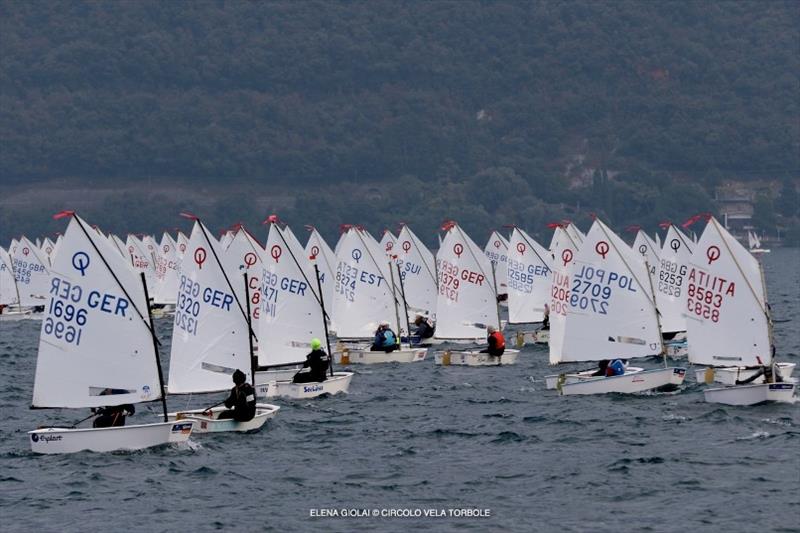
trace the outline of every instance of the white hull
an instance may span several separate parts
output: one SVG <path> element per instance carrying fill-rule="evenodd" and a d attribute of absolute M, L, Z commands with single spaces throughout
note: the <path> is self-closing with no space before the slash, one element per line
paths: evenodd
<path fill-rule="evenodd" d="M 731 387 L 707 389 L 704 392 L 705 401 L 709 403 L 717 403 L 729 405 L 742 406 L 754 405 L 766 402 L 778 402 L 793 403 L 795 400 L 796 384 L 792 383 L 776 383 L 772 384 L 740 385 Z"/>
<path fill-rule="evenodd" d="M 590 394 L 623 393 L 629 394 L 647 391 L 667 386 L 678 386 L 683 383 L 686 372 L 686 368 L 674 367 L 668 367 L 608 377 L 599 377 L 561 385 L 560 390 L 561 395 L 583 395 Z"/>
<path fill-rule="evenodd" d="M 470 351 L 453 351 L 437 352 L 435 355 L 435 364 L 445 366 L 455 365 L 464 366 L 494 366 L 511 365 L 516 364 L 519 354 L 519 350 L 506 349 L 501 357 L 492 356 L 487 353 L 482 353 Z"/>
<path fill-rule="evenodd" d="M 427 342 L 432 345 L 450 344 L 465 345 L 486 345 L 487 341 L 485 337 L 473 338 L 464 338 L 454 339 L 456 338 L 443 339 L 434 337 L 426 340 Z"/>
<path fill-rule="evenodd" d="M 348 392 L 353 373 L 347 372 L 335 372 L 333 376 L 328 376 L 325 382 L 300 383 L 296 384 L 289 381 L 275 381 L 265 384 L 257 385 L 257 394 L 262 397 L 274 398 L 275 397 L 283 397 L 291 399 L 308 399 L 327 394 L 331 395 Z"/>
<path fill-rule="evenodd" d="M 256 406 L 256 415 L 252 420 L 245 422 L 240 422 L 230 419 L 225 419 L 221 420 L 217 419 L 220 413 L 227 409 L 221 406 L 211 409 L 211 416 L 205 416 L 202 409 L 182 411 L 175 413 L 169 413 L 168 417 L 171 421 L 176 420 L 191 420 L 195 422 L 193 433 L 202 433 L 231 432 L 242 432 L 253 431 L 261 428 L 267 421 L 275 416 L 280 408 L 271 404 L 264 404 L 258 403 Z"/>
<path fill-rule="evenodd" d="M 11 310 L 6 308 L 0 316 L 0 321 L 36 320 L 43 320 L 44 312 L 33 312 L 33 311 L 24 309 L 20 311 L 15 309 Z"/>
<path fill-rule="evenodd" d="M 591 375 L 597 370 L 588 370 L 579 372 L 545 376 L 546 389 L 551 390 L 557 389 L 559 385 L 559 380 L 563 380 L 561 384 L 574 383 L 588 380 L 598 377 Z M 625 375 L 641 372 L 645 369 L 638 367 L 630 367 L 630 366 L 625 369 Z"/>
<path fill-rule="evenodd" d="M 766 249 L 757 248 L 753 249 L 750 249 L 750 252 L 753 254 L 770 253 L 771 250 L 770 249 Z"/>
<path fill-rule="evenodd" d="M 335 363 L 344 365 L 351 364 L 369 364 L 392 363 L 407 363 L 423 361 L 427 355 L 428 349 L 424 348 L 414 349 L 408 348 L 406 349 L 401 349 L 388 353 L 379 351 L 359 350 L 352 350 L 346 349 L 341 352 L 334 352 L 334 359 Z"/>
<path fill-rule="evenodd" d="M 268 383 L 271 381 L 291 381 L 295 375 L 302 367 L 299 366 L 295 368 L 286 368 L 263 371 L 256 371 L 255 376 L 255 384 L 260 385 Z"/>
<path fill-rule="evenodd" d="M 105 428 L 84 428 L 78 429 L 53 427 L 40 429 L 28 432 L 31 442 L 31 450 L 36 453 L 49 454 L 58 454 L 73 453 L 85 450 L 97 452 L 107 452 L 119 450 L 137 450 L 165 444 L 185 442 L 190 436 L 194 422 L 188 421 L 166 422 Z"/>
<path fill-rule="evenodd" d="M 707 367 L 695 369 L 695 378 L 698 383 L 717 383 L 727 385 L 735 385 L 737 380 L 745 380 L 760 370 L 758 368 L 734 367 Z M 779 374 L 784 381 L 789 381 L 795 368 L 796 363 L 782 363 L 778 362 L 776 366 Z M 755 379 L 753 384 L 759 384 L 764 382 L 763 376 Z"/>

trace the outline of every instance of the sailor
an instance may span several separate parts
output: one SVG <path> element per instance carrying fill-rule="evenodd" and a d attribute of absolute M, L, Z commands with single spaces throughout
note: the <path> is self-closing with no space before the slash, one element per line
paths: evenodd
<path fill-rule="evenodd" d="M 762 376 L 764 377 L 763 383 L 781 383 L 783 380 L 779 372 L 771 365 L 766 365 L 762 367 L 750 377 L 743 380 L 736 380 L 734 384 L 739 385 L 752 383 L 753 381 Z"/>
<path fill-rule="evenodd" d="M 312 351 L 306 356 L 306 360 L 303 365 L 303 369 L 296 374 L 293 379 L 293 383 L 300 383 L 321 382 L 326 380 L 329 361 L 328 355 L 321 347 L 321 341 L 315 337 L 310 343 Z"/>
<path fill-rule="evenodd" d="M 624 362 L 620 359 L 613 359 L 608 365 L 606 372 L 606 376 L 614 376 L 623 375 L 625 372 L 625 366 Z"/>
<path fill-rule="evenodd" d="M 544 316 L 543 318 L 541 330 L 549 330 L 550 328 L 550 324 L 549 317 L 550 311 L 549 306 L 546 302 L 545 304 L 544 311 Z"/>
<path fill-rule="evenodd" d="M 598 362 L 598 370 L 591 374 L 591 376 L 606 376 L 608 367 L 610 361 L 607 359 L 603 359 Z"/>
<path fill-rule="evenodd" d="M 426 315 L 421 313 L 417 313 L 414 322 L 415 327 L 416 325 L 415 335 L 419 337 L 420 340 L 428 339 L 434 336 L 435 329 L 430 322 Z"/>
<path fill-rule="evenodd" d="M 396 335 L 390 327 L 389 322 L 384 320 L 379 323 L 379 326 L 375 333 L 375 336 L 371 347 L 371 351 L 381 351 L 389 353 L 398 348 L 399 342 Z"/>
<path fill-rule="evenodd" d="M 131 404 L 126 404 L 122 405 L 102 407 L 91 409 L 96 416 L 93 422 L 93 427 L 98 428 L 125 426 L 126 415 L 133 415 L 135 412 L 135 407 Z M 106 388 L 98 395 L 105 396 L 103 395 L 126 394 L 127 391 L 119 389 Z"/>
<path fill-rule="evenodd" d="M 246 382 L 246 376 L 241 370 L 237 369 L 233 374 L 232 378 L 235 385 L 231 390 L 229 397 L 224 402 L 227 410 L 221 412 L 217 419 L 232 419 L 239 422 L 245 422 L 253 419 L 256 412 L 256 405 L 255 392 L 252 386 Z"/>
<path fill-rule="evenodd" d="M 488 347 L 479 353 L 488 353 L 489 355 L 498 357 L 503 355 L 505 348 L 505 339 L 501 332 L 496 329 L 492 324 L 487 327 L 488 336 L 487 339 Z"/>

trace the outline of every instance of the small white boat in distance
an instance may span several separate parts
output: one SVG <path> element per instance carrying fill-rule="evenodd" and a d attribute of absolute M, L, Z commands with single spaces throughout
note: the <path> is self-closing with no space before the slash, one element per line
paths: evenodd
<path fill-rule="evenodd" d="M 673 388 L 682 385 L 687 369 L 679 367 L 670 367 L 632 372 L 616 376 L 602 377 L 596 377 L 562 384 L 559 390 L 562 395 L 575 395 L 617 393 L 637 393 L 656 389 Z"/>
<path fill-rule="evenodd" d="M 706 402 L 738 406 L 747 406 L 770 402 L 792 403 L 796 402 L 796 383 L 762 383 L 758 384 L 739 385 L 731 387 L 704 389 L 704 397 Z"/>
<path fill-rule="evenodd" d="M 148 424 L 95 428 L 47 427 L 28 432 L 32 452 L 47 454 L 73 453 L 83 450 L 102 452 L 139 449 L 188 440 L 193 428 L 194 421 L 171 422 L 167 420 L 160 366 L 144 282 L 106 240 L 72 212 L 65 212 L 56 217 L 72 216 L 51 270 L 50 291 L 40 337 L 32 405 L 36 407 L 59 408 L 86 408 L 125 405 L 162 399 L 164 422 Z"/>
<path fill-rule="evenodd" d="M 280 397 L 290 399 L 308 399 L 324 395 L 332 395 L 348 392 L 353 373 L 349 372 L 335 372 L 332 376 L 328 376 L 324 382 L 294 383 L 290 381 L 274 381 L 257 385 L 256 390 L 258 395 L 269 398 Z"/>
<path fill-rule="evenodd" d="M 748 231 L 748 245 L 750 253 L 754 254 L 769 253 L 771 249 L 765 249 L 761 248 L 761 242 L 758 236 L 752 231 Z"/>
<path fill-rule="evenodd" d="M 595 376 L 596 369 L 589 370 L 570 373 L 564 373 L 545 376 L 546 390 L 555 390 L 564 384 L 568 384 L 590 380 L 599 376 Z M 625 371 L 625 375 L 637 373 L 644 371 L 644 368 L 626 366 Z"/>
<path fill-rule="evenodd" d="M 334 362 L 341 365 L 355 364 L 407 363 L 418 362 L 425 360 L 429 348 L 412 348 L 407 345 L 391 352 L 377 351 L 372 351 L 368 348 L 362 349 L 353 349 L 345 347 L 340 351 L 334 351 Z"/>
<path fill-rule="evenodd" d="M 493 356 L 487 353 L 483 353 L 476 351 L 449 351 L 437 352 L 435 355 L 435 364 L 443 366 L 500 366 L 516 364 L 519 354 L 519 350 L 509 349 L 505 349 L 504 353 L 500 356 Z"/>
<path fill-rule="evenodd" d="M 703 367 L 699 368 L 695 368 L 695 378 L 698 383 L 707 383 L 705 384 L 717 383 L 727 385 L 735 385 L 737 380 L 743 381 L 749 378 L 760 370 L 760 367 Z M 795 363 L 780 362 L 775 364 L 778 373 L 783 381 L 786 382 L 790 380 L 796 365 Z M 764 378 L 761 376 L 754 380 L 754 384 L 763 383 Z"/>
<path fill-rule="evenodd" d="M 219 414 L 227 409 L 223 406 L 215 407 L 209 410 L 200 409 L 186 410 L 168 414 L 169 420 L 180 421 L 194 421 L 194 433 L 237 432 L 245 432 L 258 430 L 270 419 L 276 415 L 280 408 L 271 404 L 256 403 L 256 415 L 251 420 L 242 422 L 231 419 L 218 419 Z"/>

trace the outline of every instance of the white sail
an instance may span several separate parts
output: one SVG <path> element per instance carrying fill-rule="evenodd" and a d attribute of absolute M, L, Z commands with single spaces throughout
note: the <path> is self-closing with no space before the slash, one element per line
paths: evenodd
<path fill-rule="evenodd" d="M 396 255 L 397 253 L 396 247 L 397 239 L 389 229 L 385 229 L 379 244 L 380 244 L 380 249 L 387 255 Z"/>
<path fill-rule="evenodd" d="M 11 259 L 8 253 L 0 246 L 0 305 L 15 305 L 19 304 L 19 294 L 13 272 Z"/>
<path fill-rule="evenodd" d="M 563 345 L 558 356 L 551 351 L 550 363 L 581 361 L 595 361 L 603 359 L 644 357 L 661 353 L 663 348 L 650 282 L 644 265 L 624 241 L 600 221 L 596 219 L 569 267 L 570 282 L 568 288 L 567 307 L 563 322 Z"/>
<path fill-rule="evenodd" d="M 351 226 L 340 241 L 340 247 L 337 257 L 336 283 L 333 297 L 332 314 L 337 330 L 337 336 L 344 338 L 372 338 L 380 321 L 387 320 L 395 332 L 399 332 L 397 321 L 397 310 L 391 284 L 392 280 L 389 271 L 389 260 L 377 242 L 365 231 Z"/>
<path fill-rule="evenodd" d="M 250 376 L 251 363 L 250 358 L 249 329 L 243 307 L 246 303 L 238 299 L 230 286 L 244 283 L 243 279 L 227 275 L 221 266 L 223 254 L 218 242 L 200 222 L 196 221 L 182 262 L 172 340 L 168 387 L 170 393 L 188 393 L 220 391 L 231 387 L 231 375 L 237 368 Z"/>
<path fill-rule="evenodd" d="M 253 236 L 243 227 L 239 227 L 223 253 L 222 259 L 229 278 L 240 301 L 246 308 L 246 293 L 249 293 L 250 303 L 251 324 L 254 332 L 258 333 L 258 323 L 260 315 L 260 282 L 262 271 L 262 260 L 264 251 L 257 239 Z M 245 272 L 248 276 L 248 290 L 245 292 L 244 277 Z"/>
<path fill-rule="evenodd" d="M 42 243 L 41 249 L 44 253 L 48 261 L 48 266 L 52 266 L 54 258 L 55 244 L 49 237 L 45 237 Z"/>
<path fill-rule="evenodd" d="M 310 235 L 307 243 L 305 247 L 305 253 L 308 258 L 314 257 L 316 263 L 319 270 L 320 283 L 322 288 L 322 296 L 327 309 L 331 312 L 335 285 L 335 271 L 338 261 L 333 251 L 315 228 L 309 226 Z M 335 324 L 331 323 L 331 328 L 335 330 Z M 313 263 L 311 269 L 313 271 Z M 314 281 L 312 276 L 311 281 Z"/>
<path fill-rule="evenodd" d="M 324 322 L 315 279 L 307 277 L 304 266 L 304 250 L 290 240 L 276 221 L 270 223 L 269 232 L 261 277 L 261 306 L 259 328 L 259 352 L 258 361 L 260 366 L 274 366 L 303 362 L 310 349 L 310 341 L 314 338 L 325 339 Z"/>
<path fill-rule="evenodd" d="M 154 252 L 156 285 L 154 299 L 156 303 L 163 304 L 175 304 L 177 300 L 179 274 L 180 270 L 180 261 L 178 257 L 176 243 L 168 233 L 164 232 L 156 254 Z"/>
<path fill-rule="evenodd" d="M 447 226 L 447 232 L 436 255 L 439 291 L 437 301 L 437 322 L 435 337 L 439 339 L 472 339 L 485 337 L 488 324 L 500 328 L 495 288 L 492 282 L 492 269 L 490 261 L 483 252 L 456 223 L 452 223 Z"/>
<path fill-rule="evenodd" d="M 49 280 L 48 261 L 44 253 L 35 246 L 30 240 L 23 236 L 15 247 L 15 251 L 11 256 L 12 263 L 20 299 L 20 306 L 31 306 L 44 305 L 50 286 Z"/>
<path fill-rule="evenodd" d="M 508 249 L 507 269 L 508 273 L 508 310 L 510 323 L 520 323 L 541 322 L 544 318 L 545 306 L 550 301 L 552 255 L 547 250 L 521 229 L 515 227 L 512 233 Z"/>
<path fill-rule="evenodd" d="M 422 311 L 426 313 L 435 321 L 436 315 L 437 290 L 436 271 L 436 262 L 433 255 L 424 244 L 411 230 L 407 225 L 403 225 L 397 240 L 396 252 L 404 286 L 405 296 L 410 308 L 417 312 Z"/>
<path fill-rule="evenodd" d="M 635 253 L 640 260 L 647 265 L 649 274 L 655 288 L 658 283 L 658 271 L 660 263 L 660 248 L 643 230 L 639 229 L 632 248 Z"/>
<path fill-rule="evenodd" d="M 550 250 L 552 261 L 552 268 L 549 309 L 550 331 L 548 343 L 551 363 L 556 363 L 562 360 L 562 354 L 567 313 L 569 305 L 571 282 L 570 273 L 579 249 L 579 245 L 562 226 L 555 226 L 550 245 Z"/>
<path fill-rule="evenodd" d="M 509 246 L 509 241 L 497 231 L 493 231 L 484 249 L 485 254 L 495 265 L 495 275 L 498 294 L 508 294 L 508 273 L 507 262 Z"/>
<path fill-rule="evenodd" d="M 571 238 L 576 242 L 578 246 L 581 246 L 586 237 L 576 225 L 572 222 L 568 222 L 564 228 Z"/>
<path fill-rule="evenodd" d="M 236 233 L 234 230 L 225 230 L 222 234 L 219 240 L 220 249 L 224 251 L 228 249 L 234 238 Z"/>
<path fill-rule="evenodd" d="M 110 242 L 112 246 L 121 256 L 127 260 L 129 265 L 132 267 L 130 264 L 130 253 L 128 252 L 126 244 L 117 236 L 113 234 L 109 233 L 107 236 L 108 241 Z"/>
<path fill-rule="evenodd" d="M 73 215 L 68 227 L 51 272 L 50 289 L 41 331 L 32 405 L 39 407 L 94 407 L 154 400 L 161 397 L 156 358 L 142 282 L 104 238 L 99 238 L 83 220 Z M 107 388 L 128 392 L 120 394 L 100 395 Z"/>
<path fill-rule="evenodd" d="M 684 303 L 686 310 L 689 360 L 694 363 L 719 366 L 732 365 L 750 366 L 769 363 L 771 358 L 766 292 L 763 282 L 759 263 L 715 218 L 711 218 L 693 252 L 690 262 Z"/>
<path fill-rule="evenodd" d="M 149 291 L 152 297 L 156 284 L 156 280 L 154 263 L 151 252 L 147 250 L 147 246 L 137 237 L 131 234 L 127 237 L 125 246 L 129 255 L 131 267 L 137 272 L 144 273 Z"/>
<path fill-rule="evenodd" d="M 175 241 L 177 245 L 178 256 L 182 260 L 186 251 L 188 248 L 188 242 L 189 240 L 186 235 L 182 232 L 178 231 Z"/>
<path fill-rule="evenodd" d="M 654 287 L 656 291 L 656 300 L 658 309 L 661 314 L 661 322 L 662 332 L 667 333 L 686 331 L 686 319 L 685 315 L 686 299 L 686 277 L 694 243 L 675 226 L 670 225 L 660 253 L 657 271 L 657 275 L 654 280 Z"/>

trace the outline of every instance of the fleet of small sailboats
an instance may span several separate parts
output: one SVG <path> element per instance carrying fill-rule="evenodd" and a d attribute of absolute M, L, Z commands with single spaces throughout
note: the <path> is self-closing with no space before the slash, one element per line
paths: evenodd
<path fill-rule="evenodd" d="M 551 365 L 593 362 L 597 367 L 545 376 L 546 387 L 565 395 L 677 390 L 684 383 L 687 367 L 669 365 L 670 358 L 687 356 L 697 382 L 712 385 L 703 389 L 705 401 L 735 405 L 795 401 L 796 387 L 792 374 L 796 364 L 776 362 L 771 317 L 761 265 L 752 253 L 761 249 L 752 232 L 746 248 L 711 216 L 699 239 L 690 238 L 676 225 L 664 223 L 665 235 L 653 238 L 638 228 L 632 247 L 597 218 L 585 235 L 569 220 L 549 225 L 555 231 L 547 248 L 520 228 L 511 226 L 509 240 L 495 230 L 482 250 L 456 222 L 446 221 L 435 256 L 405 223 L 396 235 L 387 229 L 379 242 L 360 226 L 344 225 L 334 252 L 312 226 L 306 246 L 275 215 L 268 217 L 265 246 L 239 223 L 223 233 L 218 241 L 195 215 L 191 234 L 120 237 L 102 232 L 68 211 L 69 225 L 62 237 L 32 241 L 22 236 L 0 254 L 0 319 L 39 317 L 42 321 L 33 403 L 36 408 L 94 408 L 160 401 L 164 410 L 162 422 L 101 428 L 47 427 L 29 432 L 32 451 L 39 453 L 133 449 L 184 441 L 193 433 L 256 431 L 281 410 L 263 398 L 305 399 L 348 391 L 354 374 L 333 368 L 357 364 L 408 363 L 425 361 L 430 343 L 451 345 L 435 353 L 435 365 L 496 366 L 516 364 L 521 352 L 507 347 L 500 356 L 486 353 L 487 331 L 504 330 L 503 312 L 515 327 L 517 348 L 528 342 L 547 344 Z M 224 407 L 167 411 L 165 399 L 225 393 L 236 370 L 244 372 L 257 400 L 254 418 L 243 422 L 220 416 Z M 173 317 L 168 381 L 163 383 L 152 312 Z M 329 354 L 325 378 L 297 379 L 315 349 Z M 394 333 L 397 345 L 376 349 L 372 342 L 380 325 Z M 422 339 L 413 324 L 423 319 L 436 328 Z"/>

